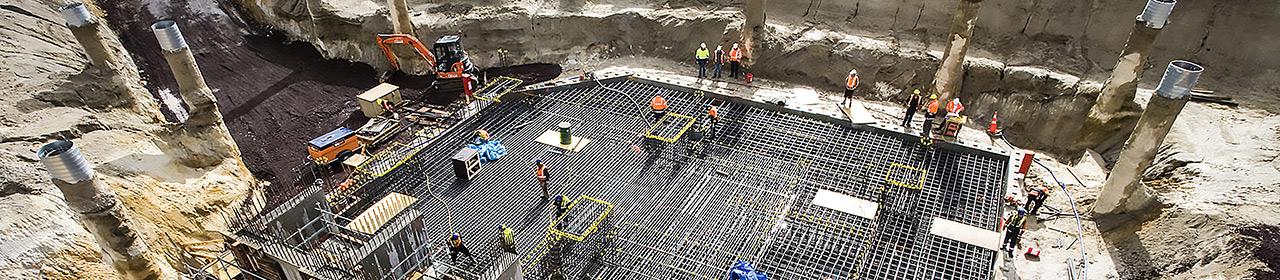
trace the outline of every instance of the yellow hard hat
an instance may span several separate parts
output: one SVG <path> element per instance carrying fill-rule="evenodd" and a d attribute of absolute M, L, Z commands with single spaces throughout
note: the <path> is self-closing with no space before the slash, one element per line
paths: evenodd
<path fill-rule="evenodd" d="M 931 94 L 930 99 L 936 99 L 938 98 L 936 94 Z"/>
<path fill-rule="evenodd" d="M 917 95 L 921 93 L 919 89 L 914 89 L 914 94 L 918 94 Z"/>

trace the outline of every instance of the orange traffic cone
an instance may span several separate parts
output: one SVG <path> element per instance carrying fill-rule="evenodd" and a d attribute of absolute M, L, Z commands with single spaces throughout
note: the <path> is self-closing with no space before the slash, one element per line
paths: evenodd
<path fill-rule="evenodd" d="M 1000 132 L 998 128 L 998 117 L 997 119 L 998 112 L 993 112 L 993 115 L 991 121 L 987 130 L 988 135 L 996 135 Z"/>

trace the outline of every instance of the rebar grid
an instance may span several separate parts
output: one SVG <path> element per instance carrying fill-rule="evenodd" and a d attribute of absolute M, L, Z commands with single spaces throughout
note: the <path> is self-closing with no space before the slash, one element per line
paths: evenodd
<path fill-rule="evenodd" d="M 504 224 L 516 230 L 516 248 L 529 279 L 545 279 L 547 254 L 556 254 L 546 230 L 555 213 L 554 207 L 541 197 L 532 162 L 539 158 L 548 166 L 552 194 L 591 196 L 614 204 L 610 225 L 598 230 L 610 239 L 587 247 L 606 249 L 598 255 L 567 258 L 557 265 L 571 278 L 721 279 L 735 260 L 747 260 L 778 279 L 909 279 L 930 278 L 991 279 L 995 252 L 931 235 L 927 232 L 933 216 L 996 231 L 1006 158 L 951 148 L 924 148 L 914 137 L 876 129 L 835 124 L 835 120 L 820 118 L 735 99 L 719 107 L 721 119 L 713 133 L 699 144 L 685 138 L 671 143 L 645 139 L 645 132 L 655 124 L 644 103 L 637 104 L 623 92 L 644 100 L 661 93 L 669 102 L 669 112 L 698 118 L 705 117 L 704 104 L 725 98 L 642 80 L 612 79 L 602 83 L 563 86 L 496 103 L 456 125 L 387 174 L 370 182 L 361 201 L 375 201 L 393 190 L 420 198 L 412 207 L 420 211 L 424 226 L 419 234 L 442 246 L 448 233 L 459 232 L 477 259 L 452 262 L 442 250 L 433 257 L 465 272 L 458 276 L 474 280 L 497 259 L 497 225 Z M 450 171 L 449 156 L 471 140 L 474 129 L 485 129 L 505 144 L 509 153 L 498 161 L 487 163 L 473 181 L 458 180 Z M 879 203 L 878 215 L 872 220 L 811 204 L 819 188 Z M 573 135 L 593 140 L 581 152 L 566 151 L 532 141 L 561 122 L 573 123 Z M 919 189 L 890 184 L 890 178 L 913 178 Z"/>

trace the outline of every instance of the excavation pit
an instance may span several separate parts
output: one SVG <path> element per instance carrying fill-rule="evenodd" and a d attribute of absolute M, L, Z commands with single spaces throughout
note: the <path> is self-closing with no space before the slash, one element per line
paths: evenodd
<path fill-rule="evenodd" d="M 930 233 L 937 218 L 996 233 L 1007 175 L 1008 155 L 983 149 L 944 143 L 921 147 L 918 137 L 876 127 L 848 125 L 848 121 L 630 76 L 621 76 L 594 81 L 561 83 L 506 94 L 486 106 L 437 137 L 402 145 L 404 162 L 367 181 L 351 199 L 368 202 L 334 215 L 317 206 L 328 186 L 314 186 L 270 212 L 282 215 L 243 215 L 233 222 L 237 239 L 247 245 L 236 250 L 258 250 L 274 261 L 293 264 L 302 273 L 321 278 L 401 279 L 411 272 L 446 273 L 466 279 L 484 279 L 501 255 L 496 243 L 499 223 L 513 228 L 522 269 L 529 279 L 548 279 L 548 254 L 553 254 L 551 223 L 557 211 L 541 194 L 532 163 L 540 158 L 548 167 L 551 193 L 575 197 L 584 196 L 610 202 L 609 222 L 594 231 L 606 240 L 591 243 L 593 254 L 557 259 L 555 266 L 572 279 L 721 279 L 736 260 L 746 260 L 776 279 L 923 279 L 927 278 L 994 279 L 997 251 Z M 646 101 L 657 93 L 669 100 L 668 113 L 705 119 L 705 104 L 717 102 L 720 121 L 702 137 L 655 141 L 645 135 L 655 126 Z M 475 179 L 463 180 L 455 177 L 449 157 L 473 140 L 476 129 L 484 129 L 504 143 L 507 153 L 496 161 L 484 164 Z M 417 200 L 373 233 L 361 236 L 344 230 L 351 219 L 392 193 L 409 195 Z M 562 122 L 574 123 L 573 135 L 595 140 L 578 151 L 549 147 L 534 140 Z M 815 201 L 821 191 L 829 202 L 830 194 L 874 207 L 871 218 Z M 447 235 L 459 232 L 476 258 L 452 260 L 444 246 Z"/>

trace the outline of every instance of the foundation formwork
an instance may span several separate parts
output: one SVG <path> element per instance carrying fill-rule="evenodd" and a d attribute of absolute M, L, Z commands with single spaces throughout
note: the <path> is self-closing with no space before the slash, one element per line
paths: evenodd
<path fill-rule="evenodd" d="M 497 247 L 499 223 L 516 231 L 516 247 L 526 279 L 546 279 L 548 254 L 555 254 L 548 232 L 556 209 L 543 198 L 534 174 L 533 161 L 540 158 L 548 167 L 551 193 L 595 198 L 612 204 L 608 223 L 594 233 L 606 238 L 588 255 L 576 255 L 556 264 L 571 279 L 722 279 L 735 261 L 746 260 L 776 279 L 917 279 L 926 278 L 991 279 L 997 252 L 928 233 L 934 217 L 997 232 L 1008 157 L 992 151 L 944 143 L 924 148 L 915 136 L 872 127 L 848 125 L 847 121 L 628 76 L 531 89 L 486 101 L 489 105 L 434 139 L 401 147 L 406 158 L 360 188 L 358 201 L 376 201 L 393 192 L 418 198 L 410 207 L 414 215 L 400 214 L 388 224 L 411 218 L 423 226 L 381 230 L 409 231 L 414 250 L 397 250 L 396 262 L 376 273 L 350 272 L 371 279 L 395 279 L 403 271 L 438 267 L 464 279 L 488 279 L 484 274 L 502 255 Z M 508 153 L 499 160 L 484 164 L 476 177 L 469 181 L 455 177 L 449 158 L 471 140 L 476 129 L 483 129 L 502 141 Z M 654 94 L 662 94 L 670 103 L 669 113 L 693 117 L 695 124 L 681 127 L 674 142 L 645 137 L 657 126 L 646 105 Z M 870 219 L 812 204 L 819 189 L 878 203 L 878 214 Z M 562 122 L 573 123 L 573 136 L 592 140 L 576 152 L 533 141 Z M 459 232 L 476 258 L 451 261 L 443 247 L 448 234 Z M 718 104 L 721 119 L 711 130 L 702 131 L 706 103 Z M 337 215 L 332 227 L 343 227 L 343 218 L 366 210 L 367 204 L 355 203 Z M 349 267 L 369 270 L 371 265 Z"/>

